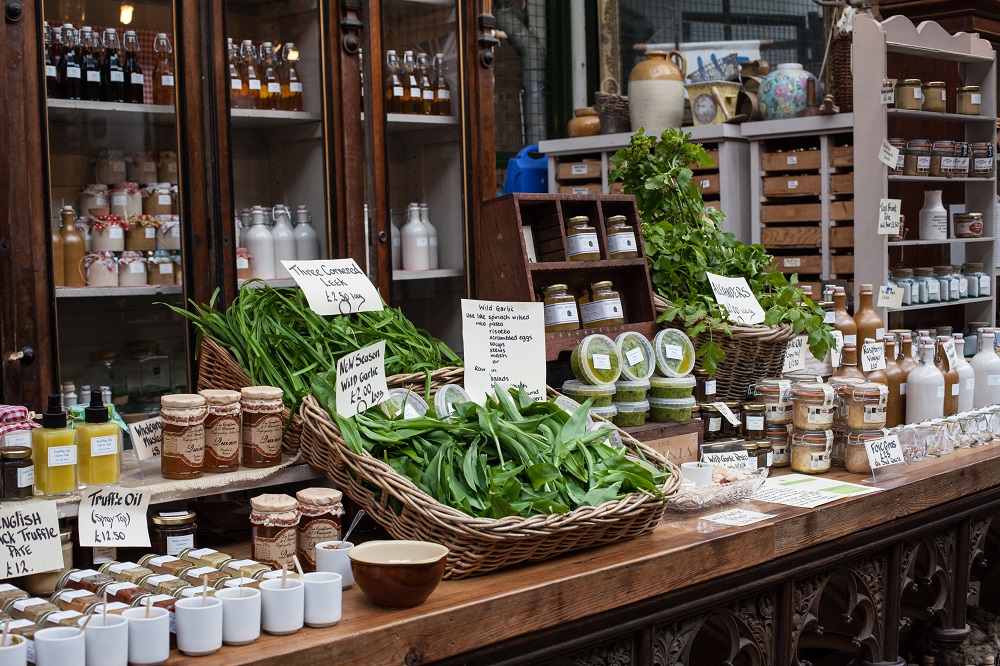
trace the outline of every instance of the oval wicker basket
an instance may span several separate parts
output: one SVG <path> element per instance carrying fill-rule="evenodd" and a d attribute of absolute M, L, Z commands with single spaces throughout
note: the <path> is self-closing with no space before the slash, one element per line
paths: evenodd
<path fill-rule="evenodd" d="M 776 326 L 751 325 L 753 326 L 731 325 L 732 337 L 719 328 L 712 333 L 706 331 L 696 336 L 692 342 L 696 350 L 712 338 L 726 353 L 726 361 L 717 368 L 714 377 L 717 383 L 716 399 L 726 401 L 744 401 L 749 389 L 757 379 L 768 377 L 778 377 L 782 370 L 787 342 L 796 336 L 790 323 Z M 657 315 L 662 314 L 669 306 L 669 301 L 654 293 L 654 304 Z M 665 322 L 660 326 L 682 330 L 683 328 L 670 322 Z"/>
<path fill-rule="evenodd" d="M 664 510 L 664 500 L 636 492 L 597 507 L 581 507 L 569 513 L 495 519 L 473 517 L 438 502 L 382 461 L 367 454 L 356 455 L 345 445 L 339 428 L 311 394 L 303 402 L 299 412 L 304 424 L 300 450 L 310 464 L 321 470 L 395 538 L 424 540 L 444 544 L 450 549 L 444 578 L 455 579 L 482 574 L 521 562 L 547 559 L 568 551 L 631 539 L 651 531 L 657 524 Z M 661 490 L 667 498 L 675 493 L 680 483 L 679 469 L 656 452 L 621 432 L 623 442 L 634 451 L 640 451 L 649 460 L 668 469 L 671 475 Z M 406 386 L 422 392 L 426 385 L 425 374 L 391 376 L 387 382 L 390 388 Z M 431 373 L 431 387 L 462 381 L 465 373 L 461 367 Z"/>

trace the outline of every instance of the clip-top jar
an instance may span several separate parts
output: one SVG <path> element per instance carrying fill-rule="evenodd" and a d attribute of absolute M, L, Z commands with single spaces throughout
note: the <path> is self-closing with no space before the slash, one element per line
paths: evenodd
<path fill-rule="evenodd" d="M 849 429 L 844 432 L 845 455 L 845 467 L 848 472 L 864 474 L 870 474 L 872 471 L 868 457 L 865 442 L 885 438 L 885 433 L 879 429 Z"/>
<path fill-rule="evenodd" d="M 889 138 L 888 143 L 899 150 L 895 167 L 889 167 L 888 172 L 891 175 L 900 175 L 904 174 L 906 149 L 906 140 L 902 138 Z"/>
<path fill-rule="evenodd" d="M 580 320 L 575 297 L 567 293 L 568 287 L 564 284 L 555 284 L 544 288 L 544 329 L 545 333 L 576 330 L 580 329 Z"/>
<path fill-rule="evenodd" d="M 791 423 L 792 419 L 791 397 L 790 393 L 791 385 L 790 380 L 776 379 L 761 379 L 756 384 L 754 390 L 758 402 L 765 405 L 765 417 L 767 425 L 785 425 Z"/>
<path fill-rule="evenodd" d="M 638 247 L 634 228 L 627 223 L 627 218 L 623 215 L 614 215 L 606 218 L 606 226 L 608 254 L 610 259 L 638 258 Z"/>
<path fill-rule="evenodd" d="M 834 417 L 835 397 L 835 391 L 831 385 L 812 382 L 798 382 L 791 387 L 793 410 L 792 422 L 795 428 L 802 430 L 826 430 L 832 426 Z"/>
<path fill-rule="evenodd" d="M 808 474 L 817 474 L 829 471 L 831 464 L 831 457 L 833 438 L 833 430 L 819 430 L 809 431 L 796 429 L 791 431 L 789 438 L 791 451 L 791 469 L 796 472 Z"/>
<path fill-rule="evenodd" d="M 978 142 L 970 144 L 972 161 L 969 177 L 986 178 L 991 178 L 994 172 L 995 162 L 993 151 L 993 145 L 989 142 Z"/>
<path fill-rule="evenodd" d="M 300 519 L 298 504 L 293 497 L 283 494 L 265 494 L 250 499 L 252 511 L 250 518 L 252 530 L 251 558 L 258 562 L 276 568 L 294 569 L 294 557 L 296 553 L 297 537 L 297 529 Z"/>
<path fill-rule="evenodd" d="M 858 384 L 843 386 L 839 388 L 840 398 L 844 407 L 844 421 L 847 427 L 852 430 L 879 428 L 885 427 L 888 390 L 887 385 L 871 382 L 864 382 Z"/>
<path fill-rule="evenodd" d="M 163 434 L 161 462 L 161 473 L 164 478 L 171 479 L 197 478 L 201 476 L 205 449 L 205 432 L 204 423 L 208 413 L 205 398 L 195 394 L 175 394 L 162 396 L 161 401 L 161 419 L 163 423 Z"/>
<path fill-rule="evenodd" d="M 203 472 L 223 472 L 238 468 L 239 463 L 241 420 L 240 393 L 236 391 L 207 389 L 199 391 L 199 395 L 205 398 L 209 410 L 205 422 L 205 456 L 203 466 Z"/>
<path fill-rule="evenodd" d="M 269 386 L 255 386 L 241 388 L 242 424 L 242 463 L 244 467 L 257 468 L 270 467 L 280 464 L 281 460 L 283 393 L 280 388 Z"/>
<path fill-rule="evenodd" d="M 568 219 L 566 236 L 569 261 L 596 261 L 600 259 L 600 252 L 597 234 L 595 227 L 591 226 L 589 220 L 586 216 L 575 216 Z"/>
<path fill-rule="evenodd" d="M 298 525 L 297 544 L 297 551 L 300 563 L 304 571 L 313 571 L 316 567 L 316 559 L 315 548 L 318 543 L 341 540 L 342 527 L 344 508 L 341 502 L 342 496 L 341 491 L 327 488 L 307 488 L 296 492 L 301 518 Z"/>
<path fill-rule="evenodd" d="M 788 467 L 790 463 L 790 454 L 788 440 L 788 427 L 785 425 L 767 425 L 765 438 L 770 442 L 773 454 L 772 461 L 772 467 Z"/>
<path fill-rule="evenodd" d="M 907 142 L 906 155 L 904 161 L 904 174 L 909 176 L 920 175 L 929 175 L 931 158 L 930 159 L 931 144 L 929 140 L 925 139 L 913 139 Z"/>

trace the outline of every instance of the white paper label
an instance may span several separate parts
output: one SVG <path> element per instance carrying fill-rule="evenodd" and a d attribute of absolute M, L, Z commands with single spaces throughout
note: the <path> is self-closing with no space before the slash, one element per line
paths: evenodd
<path fill-rule="evenodd" d="M 930 166 L 930 156 L 917 156 L 917 171 L 927 171 Z"/>
<path fill-rule="evenodd" d="M 666 344 L 662 346 L 665 356 L 670 359 L 679 360 L 683 359 L 683 348 L 678 345 L 672 345 Z"/>
<path fill-rule="evenodd" d="M 872 469 L 876 469 L 891 465 L 905 462 L 902 449 L 897 435 L 891 435 L 884 438 L 865 441 L 865 447 L 869 462 Z"/>
<path fill-rule="evenodd" d="M 172 205 L 172 199 L 171 195 L 167 194 L 158 194 L 157 197 L 157 201 L 159 205 Z"/>
<path fill-rule="evenodd" d="M 884 423 L 886 416 L 886 410 L 884 406 L 872 405 L 865 405 L 863 421 L 866 423 Z"/>
<path fill-rule="evenodd" d="M 832 417 L 832 408 L 819 406 L 807 406 L 807 422 L 813 424 L 828 423 Z"/>
<path fill-rule="evenodd" d="M 68 445 L 70 446 L 53 447 L 48 449 L 47 456 L 47 463 L 49 467 L 53 467 L 71 465 L 77 464 L 77 449 L 76 445 Z"/>
<path fill-rule="evenodd" d="M 132 85 L 143 85 L 144 81 L 144 75 L 140 73 L 130 73 L 130 81 Z"/>
<path fill-rule="evenodd" d="M 724 402 L 713 402 L 712 405 L 716 407 L 732 426 L 738 426 L 741 424 L 739 419 Z"/>
<path fill-rule="evenodd" d="M 49 77 L 55 77 L 56 75 L 56 67 L 52 65 L 48 65 L 45 67 L 46 71 L 46 76 Z"/>
<path fill-rule="evenodd" d="M 705 189 L 709 187 L 711 183 L 711 181 L 707 179 L 701 181 L 700 185 L 702 189 Z"/>
<path fill-rule="evenodd" d="M 765 318 L 765 314 L 760 304 L 754 296 L 745 278 L 732 278 L 706 273 L 712 285 L 717 303 L 726 309 L 729 321 L 742 324 L 757 324 L 763 322 Z"/>
<path fill-rule="evenodd" d="M 787 183 L 787 188 L 790 189 L 797 189 L 798 185 L 798 181 L 796 180 L 789 180 Z"/>
<path fill-rule="evenodd" d="M 337 361 L 336 384 L 337 391 L 336 400 L 337 413 L 344 417 L 351 417 L 383 402 L 388 394 L 385 371 L 385 341 L 381 340 L 376 343 L 342 357 Z"/>
<path fill-rule="evenodd" d="M 353 259 L 342 259 L 302 261 L 282 261 L 283 265 L 303 291 L 312 310 L 321 315 L 333 315 L 367 311 L 379 311 L 383 309 L 383 302 L 375 287 Z"/>
<path fill-rule="evenodd" d="M 923 94 L 921 89 L 919 88 L 915 88 L 913 92 L 913 95 L 915 99 L 923 99 Z"/>
<path fill-rule="evenodd" d="M 76 79 L 81 79 L 81 67 L 67 67 L 67 71 L 66 74 L 67 78 Z"/>
<path fill-rule="evenodd" d="M 179 555 L 182 550 L 193 547 L 194 545 L 194 535 L 176 536 L 168 536 L 166 540 L 167 546 L 167 554 L 172 555 Z"/>
<path fill-rule="evenodd" d="M 746 430 L 764 430 L 764 416 L 747 416 L 746 421 Z"/>
<path fill-rule="evenodd" d="M 881 104 L 883 105 L 894 104 L 895 100 L 894 95 L 894 82 L 891 80 L 885 80 L 882 85 L 880 92 Z"/>
<path fill-rule="evenodd" d="M 970 392 L 974 391 L 975 385 L 975 377 L 970 377 L 966 379 L 966 390 Z"/>
<path fill-rule="evenodd" d="M 607 370 L 611 369 L 610 356 L 605 354 L 595 354 L 592 356 L 594 367 L 597 369 L 603 369 Z"/>
<path fill-rule="evenodd" d="M 17 469 L 17 488 L 23 488 L 34 485 L 34 465 Z"/>
<path fill-rule="evenodd" d="M 4 446 L 26 446 L 30 447 L 32 444 L 30 431 L 23 431 L 19 432 L 7 433 L 4 437 Z"/>
<path fill-rule="evenodd" d="M 614 254 L 628 252 L 633 252 L 637 250 L 635 234 L 631 232 L 622 232 L 613 234 L 607 237 L 608 250 L 610 254 Z"/>
<path fill-rule="evenodd" d="M 304 90 L 301 82 L 289 82 L 289 88 L 290 92 L 295 93 L 300 93 Z"/>
<path fill-rule="evenodd" d="M 711 432 L 715 432 L 721 430 L 721 417 L 709 417 L 708 420 L 708 430 Z"/>
<path fill-rule="evenodd" d="M 736 451 L 703 453 L 701 457 L 701 462 L 726 466 L 732 468 L 747 467 L 749 463 L 749 457 L 745 450 Z"/>
<path fill-rule="evenodd" d="M 117 226 L 112 226 L 107 228 L 108 234 L 108 238 L 114 240 L 119 240 L 124 238 L 124 232 L 122 228 Z"/>
<path fill-rule="evenodd" d="M 874 341 L 868 340 L 863 343 L 861 350 L 861 361 L 862 371 L 867 373 L 876 370 L 884 370 L 886 366 L 884 351 L 884 343 L 881 341 Z"/>
<path fill-rule="evenodd" d="M 156 229 L 153 227 L 148 227 L 144 229 L 144 234 L 146 239 L 155 239 L 156 235 Z"/>
<path fill-rule="evenodd" d="M 956 383 L 952 385 L 951 395 L 954 396 L 959 396 L 960 394 L 960 382 L 956 382 Z"/>
<path fill-rule="evenodd" d="M 176 238 L 180 236 L 180 226 L 176 225 L 171 228 L 170 233 L 171 237 L 172 237 Z"/>
<path fill-rule="evenodd" d="M 704 391 L 706 396 L 712 396 L 716 394 L 716 390 L 717 380 L 711 379 L 705 381 L 705 389 Z"/>
<path fill-rule="evenodd" d="M 158 264 L 158 270 L 159 274 L 164 275 L 169 274 L 173 274 L 173 261 L 169 262 L 163 262 Z"/>
<path fill-rule="evenodd" d="M 280 83 L 269 82 L 267 85 L 267 89 L 269 93 L 274 94 L 281 94 L 281 88 Z"/>
<path fill-rule="evenodd" d="M 91 457 L 97 457 L 116 454 L 119 452 L 119 444 L 117 435 L 110 435 L 106 436 L 91 437 Z"/>
<path fill-rule="evenodd" d="M 796 268 L 801 266 L 801 258 L 797 257 L 787 257 L 783 259 L 783 266 L 787 268 Z"/>
<path fill-rule="evenodd" d="M 129 434 L 138 458 L 141 461 L 160 455 L 162 444 L 162 422 L 158 417 L 130 424 L 129 425 Z"/>
<path fill-rule="evenodd" d="M 150 547 L 150 542 L 146 515 L 151 494 L 137 488 L 103 487 L 94 487 L 84 490 L 79 509 L 79 533 L 80 545 L 84 547 Z"/>
<path fill-rule="evenodd" d="M 901 397 L 906 395 L 906 390 L 907 385 L 906 382 L 904 382 L 900 384 L 900 393 Z"/>
<path fill-rule="evenodd" d="M 110 71 L 110 82 L 124 82 L 124 72 L 120 71 Z"/>
<path fill-rule="evenodd" d="M 788 157 L 787 155 L 786 161 L 787 165 L 796 165 L 797 163 L 797 156 L 793 155 L 789 155 Z"/>
<path fill-rule="evenodd" d="M 943 385 L 938 387 L 937 388 L 936 393 L 936 397 L 939 399 L 943 399 L 945 396 L 945 389 Z"/>
<path fill-rule="evenodd" d="M 824 312 L 824 317 L 823 321 L 827 324 L 834 324 L 836 316 L 834 311 L 830 310 Z"/>
<path fill-rule="evenodd" d="M 0 543 L 4 544 L 4 560 L 0 561 L 0 578 L 12 578 L 37 573 L 61 569 L 63 565 L 56 504 L 53 500 L 23 503 L 11 502 L 0 508 Z"/>
<path fill-rule="evenodd" d="M 981 93 L 971 93 L 971 103 L 974 105 L 980 105 L 981 103 Z"/>
<path fill-rule="evenodd" d="M 139 261 L 134 261 L 129 264 L 129 273 L 135 274 L 139 274 L 145 272 L 145 266 L 143 262 Z"/>
<path fill-rule="evenodd" d="M 569 256 L 571 257 L 587 253 L 595 253 L 599 252 L 597 233 L 582 233 L 567 236 L 567 243 Z"/>
<path fill-rule="evenodd" d="M 244 257 L 236 257 L 236 265 L 237 269 L 249 269 L 249 260 Z"/>
<path fill-rule="evenodd" d="M 900 227 L 900 219 L 901 199 L 894 199 L 882 198 L 880 201 L 879 211 L 878 230 L 878 235 L 898 235 Z"/>
<path fill-rule="evenodd" d="M 589 190 L 587 186 L 575 186 L 577 187 L 572 187 L 571 192 L 573 194 L 589 194 Z"/>
<path fill-rule="evenodd" d="M 901 150 L 891 145 L 885 138 L 883 140 L 879 154 L 879 160 L 891 168 L 895 168 Z"/>
<path fill-rule="evenodd" d="M 432 101 L 434 98 L 434 91 L 429 89 L 422 91 L 422 100 Z"/>
<path fill-rule="evenodd" d="M 782 373 L 796 372 L 803 369 L 805 365 L 805 350 L 809 336 L 801 335 L 795 337 L 788 341 L 786 348 L 783 364 Z"/>
<path fill-rule="evenodd" d="M 1000 386 L 1000 375 L 987 375 L 987 386 Z"/>
<path fill-rule="evenodd" d="M 703 517 L 702 520 L 704 520 L 730 526 L 743 526 L 753 524 L 775 516 L 768 514 L 742 509 L 731 509 L 729 510 Z"/>
<path fill-rule="evenodd" d="M 585 164 L 573 164 L 571 167 L 571 175 L 586 175 L 588 171 L 588 166 Z"/>
<path fill-rule="evenodd" d="M 420 99 L 421 95 L 421 89 L 417 87 L 412 87 L 408 90 L 410 90 L 410 95 L 411 99 Z"/>
<path fill-rule="evenodd" d="M 623 318 L 623 311 L 620 299 L 614 298 L 593 302 L 580 304 L 580 314 L 583 324 Z"/>
<path fill-rule="evenodd" d="M 392 90 L 393 90 L 393 95 L 396 97 L 402 97 L 404 94 L 404 88 L 401 86 L 394 86 Z"/>
<path fill-rule="evenodd" d="M 171 75 L 161 75 L 161 82 L 162 86 L 170 87 L 174 86 L 174 77 Z"/>
<path fill-rule="evenodd" d="M 231 89 L 233 90 L 242 91 L 242 83 L 241 79 L 234 78 L 230 80 L 231 82 Z"/>
<path fill-rule="evenodd" d="M 124 207 L 127 203 L 127 199 L 126 195 L 113 195 L 112 198 L 112 206 L 117 207 Z"/>
<path fill-rule="evenodd" d="M 462 299 L 463 340 L 465 352 L 465 389 L 476 403 L 482 404 L 487 394 L 492 394 L 494 382 L 503 382 L 515 386 L 523 384 L 527 392 L 536 400 L 545 400 L 545 344 L 543 304 L 535 302 L 499 302 Z"/>
<path fill-rule="evenodd" d="M 259 79 L 248 79 L 248 85 L 249 89 L 254 90 L 261 90 L 261 83 Z"/>
<path fill-rule="evenodd" d="M 641 348 L 634 348 L 625 353 L 625 357 L 630 367 L 637 365 L 644 361 L 644 356 Z"/>
<path fill-rule="evenodd" d="M 89 82 L 93 82 L 100 83 L 101 79 L 101 75 L 99 71 L 87 71 L 86 80 Z"/>
<path fill-rule="evenodd" d="M 938 280 L 932 279 L 928 281 L 927 291 L 928 289 L 928 295 L 932 295 L 936 296 L 940 294 L 940 286 Z"/>
<path fill-rule="evenodd" d="M 441 100 L 445 100 L 450 99 L 450 91 L 443 89 L 437 89 L 437 98 Z"/>
<path fill-rule="evenodd" d="M 844 345 L 850 345 L 857 346 L 857 338 L 856 334 L 849 334 L 844 336 Z"/>
<path fill-rule="evenodd" d="M 813 470 L 820 470 L 827 469 L 830 464 L 830 454 L 829 450 L 824 452 L 811 454 L 810 467 Z"/>
<path fill-rule="evenodd" d="M 973 167 L 976 172 L 992 172 L 994 162 L 994 158 L 974 158 L 973 163 Z"/>
<path fill-rule="evenodd" d="M 429 242 L 428 238 L 424 237 L 418 237 L 416 240 L 416 247 L 429 247 Z"/>
<path fill-rule="evenodd" d="M 958 360 L 957 355 L 957 351 L 955 347 L 954 339 L 948 339 L 941 344 L 946 356 L 949 371 L 955 368 Z"/>

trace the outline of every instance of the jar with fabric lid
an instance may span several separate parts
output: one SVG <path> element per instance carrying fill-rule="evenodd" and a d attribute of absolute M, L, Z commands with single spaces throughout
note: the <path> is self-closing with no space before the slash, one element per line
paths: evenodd
<path fill-rule="evenodd" d="M 167 479 L 180 479 L 197 478 L 201 476 L 205 450 L 205 429 L 204 425 L 208 412 L 205 398 L 195 394 L 176 394 L 161 396 L 162 443 L 161 464 L 161 475 Z"/>
<path fill-rule="evenodd" d="M 888 389 L 886 385 L 872 382 L 865 382 L 857 384 L 839 387 L 840 398 L 844 406 L 845 417 L 844 422 L 848 429 L 858 430 L 885 427 L 888 395 Z"/>
<path fill-rule="evenodd" d="M 122 252 L 125 248 L 125 233 L 129 226 L 125 218 L 117 215 L 102 215 L 95 218 L 91 225 L 92 243 L 92 252 L 99 252 L 109 251 L 114 252 Z"/>
<path fill-rule="evenodd" d="M 110 201 L 108 191 L 108 186 L 104 184 L 91 184 L 86 186 L 79 196 L 79 203 L 78 207 L 81 217 L 93 217 L 110 214 Z"/>
<path fill-rule="evenodd" d="M 151 252 L 156 249 L 156 232 L 161 223 L 158 219 L 147 215 L 138 215 L 129 218 L 128 223 L 129 227 L 125 234 L 125 244 L 124 248 L 126 251 Z"/>
<path fill-rule="evenodd" d="M 929 140 L 925 139 L 913 139 L 907 142 L 906 155 L 904 161 L 904 174 L 908 176 L 923 175 L 929 175 L 931 158 L 931 144 Z"/>
<path fill-rule="evenodd" d="M 991 178 L 994 172 L 995 162 L 993 151 L 993 145 L 989 142 L 977 142 L 971 144 L 970 148 L 972 160 L 971 161 L 970 177 L 985 178 Z"/>
<path fill-rule="evenodd" d="M 127 177 L 126 161 L 121 151 L 107 151 L 99 156 L 95 162 L 95 181 L 104 184 L 111 184 L 120 182 Z"/>
<path fill-rule="evenodd" d="M 150 152 L 138 152 L 133 155 L 127 165 L 128 180 L 135 182 L 142 185 L 158 182 L 157 162 Z"/>
<path fill-rule="evenodd" d="M 982 96 L 980 90 L 980 86 L 964 86 L 956 88 L 956 113 L 964 115 L 981 115 L 981 106 Z"/>
<path fill-rule="evenodd" d="M 269 565 L 277 569 L 283 568 L 294 569 L 294 560 L 297 544 L 297 527 L 300 521 L 300 515 L 296 499 L 284 494 L 264 494 L 250 499 L 252 509 L 250 520 L 252 527 L 251 558 L 261 563 Z"/>
<path fill-rule="evenodd" d="M 958 238 L 981 238 L 984 229 L 982 213 L 975 212 L 957 213 L 953 214 L 955 236 Z"/>
<path fill-rule="evenodd" d="M 173 269 L 174 285 L 181 285 L 183 277 L 182 262 L 182 257 L 180 251 L 173 251 L 169 253 L 174 266 Z"/>
<path fill-rule="evenodd" d="M 241 442 L 243 466 L 254 468 L 271 467 L 280 464 L 283 425 L 282 414 L 284 406 L 282 401 L 283 393 L 280 388 L 268 386 L 255 386 L 241 388 L 242 427 Z"/>
<path fill-rule="evenodd" d="M 923 97 L 921 83 L 920 79 L 898 79 L 895 85 L 895 106 L 897 109 L 920 110 L 923 104 Z"/>
<path fill-rule="evenodd" d="M 168 183 L 173 186 L 178 184 L 178 165 L 176 152 L 172 151 L 159 152 L 158 177 L 158 181 Z"/>
<path fill-rule="evenodd" d="M 922 110 L 928 112 L 945 113 L 947 108 L 946 101 L 946 84 L 942 81 L 931 81 L 921 85 L 921 91 L 924 99 L 923 100 Z"/>
<path fill-rule="evenodd" d="M 984 265 L 980 262 L 970 262 L 964 264 L 962 268 L 962 274 L 966 282 L 968 297 L 973 298 L 988 296 L 991 294 L 991 277 L 982 271 Z"/>
<path fill-rule="evenodd" d="M 195 536 L 197 531 L 196 514 L 190 511 L 176 511 L 172 512 L 154 512 L 149 515 L 149 530 L 151 546 L 154 552 L 179 557 L 181 552 L 195 548 Z M 197 566 L 189 560 L 190 565 Z"/>
<path fill-rule="evenodd" d="M 772 449 L 772 467 L 788 467 L 790 464 L 790 452 L 788 446 L 788 427 L 784 425 L 766 425 L 765 438 L 770 442 Z"/>
<path fill-rule="evenodd" d="M 554 284 L 544 288 L 544 331 L 547 333 L 576 330 L 580 330 L 580 322 L 576 299 L 573 295 L 567 293 L 568 287 L 564 284 Z"/>
<path fill-rule="evenodd" d="M 228 471 L 239 467 L 241 418 L 240 395 L 239 391 L 206 389 L 198 392 L 206 399 L 208 407 L 208 415 L 205 422 L 205 456 L 203 471 L 212 473 Z"/>
<path fill-rule="evenodd" d="M 765 420 L 768 425 L 784 425 L 792 423 L 791 381 L 780 379 L 761 379 L 754 385 L 754 392 L 757 402 L 765 405 Z"/>
<path fill-rule="evenodd" d="M 835 406 L 835 391 L 831 385 L 812 382 L 798 382 L 791 387 L 791 397 L 793 405 L 793 410 L 792 422 L 794 427 L 801 430 L 826 430 L 832 426 Z"/>
<path fill-rule="evenodd" d="M 304 571 L 314 571 L 316 567 L 316 545 L 325 541 L 341 541 L 344 510 L 341 491 L 327 488 L 307 488 L 297 492 L 296 497 L 301 517 L 297 530 L 297 552 L 300 563 Z"/>
<path fill-rule="evenodd" d="M 904 171 L 906 148 L 906 140 L 901 138 L 889 138 L 888 143 L 899 150 L 895 167 L 888 167 L 888 175 L 903 175 Z"/>
<path fill-rule="evenodd" d="M 591 223 L 587 216 L 580 215 L 568 218 L 566 236 L 568 255 L 569 261 L 596 261 L 600 259 L 600 251 L 596 229 Z"/>
<path fill-rule="evenodd" d="M 156 248 L 160 250 L 177 251 L 181 249 L 181 235 L 180 218 L 176 215 L 168 215 L 159 217 L 161 223 L 157 231 L 156 240 Z"/>
<path fill-rule="evenodd" d="M 170 285 L 174 284 L 174 264 L 168 252 L 164 250 L 156 250 L 148 260 L 147 271 L 147 275 L 148 283 L 152 285 Z"/>
<path fill-rule="evenodd" d="M 634 228 L 628 224 L 626 216 L 622 215 L 612 215 L 605 220 L 606 227 L 608 255 L 610 259 L 618 259 L 637 258 L 639 254 L 636 236 Z"/>
<path fill-rule="evenodd" d="M 118 285 L 124 287 L 147 286 L 147 260 L 142 252 L 130 251 L 124 251 L 118 261 L 119 270 Z"/>
<path fill-rule="evenodd" d="M 913 269 L 909 268 L 893 268 L 891 271 L 892 280 L 896 287 L 902 291 L 903 295 L 901 305 L 910 305 L 912 302 L 912 295 L 914 286 L 913 273 Z"/>
<path fill-rule="evenodd" d="M 86 282 L 88 287 L 119 287 L 118 272 L 118 262 L 113 251 L 100 251 L 87 254 L 84 259 L 84 267 L 86 271 Z"/>
<path fill-rule="evenodd" d="M 143 214 L 151 216 L 170 216 L 176 213 L 171 187 L 169 183 L 159 183 L 147 186 L 149 196 L 144 199 Z"/>
<path fill-rule="evenodd" d="M 971 144 L 967 142 L 956 142 L 954 154 L 952 174 L 953 177 L 968 177 L 970 172 Z"/>
<path fill-rule="evenodd" d="M 845 467 L 848 472 L 863 474 L 871 474 L 872 471 L 866 449 L 866 442 L 884 438 L 886 434 L 880 429 L 848 429 L 845 433 L 846 450 L 845 455 Z"/>
<path fill-rule="evenodd" d="M 791 469 L 795 472 L 807 474 L 819 474 L 830 470 L 833 439 L 833 430 L 803 430 L 793 429 L 789 436 L 791 452 Z"/>
<path fill-rule="evenodd" d="M 111 214 L 117 215 L 127 220 L 130 217 L 143 214 L 143 198 L 137 183 L 131 182 L 122 182 L 114 185 L 109 191 Z"/>
<path fill-rule="evenodd" d="M 580 313 L 583 329 L 625 324 L 624 310 L 618 292 L 613 290 L 613 283 L 609 281 L 601 281 L 591 284 L 591 295 L 589 301 L 585 303 L 581 298 L 580 307 Z"/>
<path fill-rule="evenodd" d="M 254 258 L 245 247 L 238 247 L 236 251 L 236 258 L 237 280 L 246 280 L 251 279 L 252 275 L 250 267 L 250 261 Z M 574 297 L 574 309 L 576 302 Z"/>

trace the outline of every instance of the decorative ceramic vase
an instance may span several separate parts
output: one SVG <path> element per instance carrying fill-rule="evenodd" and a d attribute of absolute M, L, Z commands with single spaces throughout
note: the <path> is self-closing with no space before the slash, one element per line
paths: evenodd
<path fill-rule="evenodd" d="M 815 78 L 812 74 L 802 68 L 802 64 L 794 63 L 779 64 L 777 69 L 766 76 L 761 83 L 759 94 L 759 103 L 762 115 L 765 120 L 793 118 L 807 107 L 807 91 L 808 81 Z"/>
<path fill-rule="evenodd" d="M 569 121 L 567 127 L 568 136 L 572 138 L 599 135 L 601 128 L 601 123 L 596 111 L 591 107 L 574 109 L 574 118 Z"/>
<path fill-rule="evenodd" d="M 634 67 L 629 77 L 628 90 L 632 132 L 636 132 L 640 127 L 645 129 L 645 134 L 649 136 L 657 136 L 669 127 L 679 127 L 682 123 L 684 111 L 684 78 L 686 71 L 686 61 L 679 51 L 646 51 L 646 60 Z M 671 60 L 675 58 L 680 60 L 679 67 Z"/>

